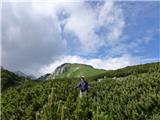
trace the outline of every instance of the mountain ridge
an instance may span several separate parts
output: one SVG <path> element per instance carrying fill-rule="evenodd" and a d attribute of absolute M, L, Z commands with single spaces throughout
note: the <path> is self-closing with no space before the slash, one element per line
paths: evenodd
<path fill-rule="evenodd" d="M 30 74 L 28 75 L 19 70 L 14 72 L 14 73 L 20 77 L 30 78 L 30 79 L 34 80 L 38 79 L 32 74 Z"/>
<path fill-rule="evenodd" d="M 81 77 L 79 76 L 83 75 L 87 77 L 93 76 L 95 74 L 99 74 L 105 72 L 106 70 L 94 68 L 93 66 L 85 64 L 73 63 L 64 63 L 57 67 L 51 75 L 49 75 L 47 79 L 62 78 L 68 77 L 66 78 L 73 77 Z"/>

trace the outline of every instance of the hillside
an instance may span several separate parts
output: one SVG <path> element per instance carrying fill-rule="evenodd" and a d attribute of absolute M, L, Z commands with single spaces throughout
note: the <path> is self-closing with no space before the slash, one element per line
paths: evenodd
<path fill-rule="evenodd" d="M 84 75 L 86 77 L 92 77 L 90 76 L 101 74 L 105 72 L 105 70 L 100 69 L 96 69 L 91 66 L 82 64 L 78 64 L 74 63 L 76 64 L 66 63 L 64 64 L 60 65 L 62 66 L 57 67 L 55 71 L 49 76 L 48 75 L 48 79 L 61 78 L 77 78 L 81 76 L 82 75 Z"/>
<path fill-rule="evenodd" d="M 131 75 L 136 75 L 144 73 L 148 73 L 149 74 L 151 72 L 156 70 L 156 71 L 160 73 L 160 62 L 154 62 L 156 63 L 151 63 L 138 65 L 125 67 L 120 69 L 114 70 L 108 70 L 105 72 L 101 74 L 95 75 L 89 78 L 92 79 L 97 80 L 97 79 L 106 77 L 109 78 L 117 77 L 117 78 L 121 77 L 125 77 Z"/>
<path fill-rule="evenodd" d="M 79 80 L 74 78 L 65 78 L 43 81 L 29 81 L 26 83 L 19 85 L 15 87 L 11 87 L 4 92 L 2 92 L 2 119 L 6 120 L 11 119 L 18 120 L 16 119 L 25 120 L 61 120 L 89 120 L 152 120 L 160 120 L 160 68 L 159 63 L 154 63 L 150 64 L 133 66 L 113 71 L 108 71 L 101 75 L 89 77 L 86 79 L 89 81 L 90 87 L 89 91 L 87 96 L 80 99 L 79 96 L 79 90 L 74 88 Z M 102 80 L 101 82 L 96 80 L 101 78 Z M 102 78 L 105 74 L 106 78 Z"/>
<path fill-rule="evenodd" d="M 10 71 L 6 70 L 2 68 L 1 69 L 1 89 L 2 91 L 12 86 L 19 85 L 23 83 L 25 79 L 24 77 L 21 77 Z"/>

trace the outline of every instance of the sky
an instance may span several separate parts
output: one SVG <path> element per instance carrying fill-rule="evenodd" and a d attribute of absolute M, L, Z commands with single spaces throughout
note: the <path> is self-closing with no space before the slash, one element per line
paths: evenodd
<path fill-rule="evenodd" d="M 27 1 L 23 0 L 3 0 L 2 4 L 1 15 L 1 63 L 3 67 L 12 71 L 16 71 L 19 70 L 27 74 L 33 74 L 37 76 L 43 75 L 47 73 L 52 73 L 56 67 L 64 63 L 79 63 L 92 65 L 93 67 L 108 70 L 121 68 L 127 66 L 155 62 L 160 61 L 160 1 L 151 1 L 145 0 L 141 1 L 111 0 L 102 1 L 66 0 L 37 0 L 31 0 Z"/>

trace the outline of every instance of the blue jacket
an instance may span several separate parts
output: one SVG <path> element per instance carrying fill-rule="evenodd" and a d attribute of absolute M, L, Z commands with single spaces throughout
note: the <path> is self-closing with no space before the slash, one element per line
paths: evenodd
<path fill-rule="evenodd" d="M 77 84 L 77 88 L 78 86 L 82 92 L 89 90 L 88 89 L 88 82 L 84 80 L 82 80 Z"/>

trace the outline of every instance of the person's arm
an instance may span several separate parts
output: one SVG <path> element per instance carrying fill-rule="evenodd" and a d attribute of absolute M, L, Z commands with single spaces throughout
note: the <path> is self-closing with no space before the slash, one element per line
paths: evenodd
<path fill-rule="evenodd" d="M 74 87 L 76 88 L 80 87 L 80 82 Z"/>

